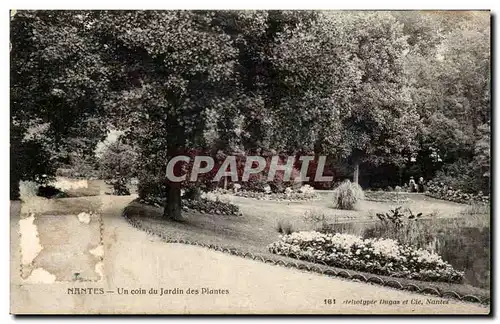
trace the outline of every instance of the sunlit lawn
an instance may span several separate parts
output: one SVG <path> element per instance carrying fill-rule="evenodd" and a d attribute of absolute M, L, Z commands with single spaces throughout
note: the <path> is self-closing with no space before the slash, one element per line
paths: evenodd
<path fill-rule="evenodd" d="M 304 230 L 315 230 L 319 224 L 306 220 L 304 216 L 305 212 L 323 214 L 326 222 L 356 224 L 358 235 L 366 227 L 372 227 L 377 221 L 374 213 L 385 212 L 398 205 L 380 202 L 362 201 L 354 211 L 345 211 L 334 209 L 330 200 L 330 193 L 323 192 L 319 200 L 300 202 L 270 201 L 230 196 L 221 197 L 222 200 L 230 201 L 240 207 L 243 216 L 214 215 L 189 212 L 184 212 L 185 222 L 171 222 L 162 218 L 162 209 L 142 204 L 136 201 L 128 205 L 125 211 L 129 217 L 140 221 L 143 226 L 150 229 L 159 234 L 163 234 L 173 239 L 204 243 L 217 245 L 222 247 L 233 248 L 276 259 L 287 259 L 268 252 L 267 245 L 280 239 L 277 229 L 278 223 L 289 222 L 293 231 Z M 423 212 L 425 218 L 430 222 L 444 222 L 460 215 L 467 206 L 438 200 L 420 195 L 410 195 L 411 201 L 402 205 L 410 208 L 415 212 Z M 438 287 L 443 290 L 453 290 L 461 294 L 473 294 L 477 296 L 489 296 L 489 291 L 478 281 L 470 280 L 476 287 L 469 284 L 454 284 L 418 281 L 398 278 L 401 283 L 414 283 L 421 287 L 426 286 Z M 484 258 L 485 253 L 481 253 L 481 262 L 488 262 Z M 467 241 L 466 230 L 462 233 Z M 294 259 L 295 262 L 303 262 Z M 473 251 L 468 252 L 474 255 Z"/>

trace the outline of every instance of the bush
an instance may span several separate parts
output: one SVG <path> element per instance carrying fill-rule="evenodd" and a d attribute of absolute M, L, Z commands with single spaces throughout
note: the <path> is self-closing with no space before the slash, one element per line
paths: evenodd
<path fill-rule="evenodd" d="M 218 200 L 214 201 L 209 199 L 203 198 L 195 200 L 183 200 L 182 202 L 183 208 L 185 208 L 198 211 L 199 212 L 211 214 L 229 215 L 233 215 L 237 216 L 241 215 L 240 211 L 238 206 L 236 205 Z"/>
<path fill-rule="evenodd" d="M 364 194 L 362 189 L 357 183 L 352 183 L 348 180 L 346 180 L 337 187 L 333 192 L 333 199 L 335 208 L 346 210 L 352 210 L 355 206 L 358 201 L 364 199 Z"/>
<path fill-rule="evenodd" d="M 277 232 L 281 234 L 286 235 L 290 234 L 294 232 L 293 226 L 289 220 L 283 219 L 279 219 L 276 225 Z"/>
<path fill-rule="evenodd" d="M 44 186 L 39 186 L 37 192 L 37 196 L 48 198 L 64 198 L 69 196 L 64 192 L 57 188 L 51 185 L 42 185 Z"/>
<path fill-rule="evenodd" d="M 191 210 L 209 214 L 242 216 L 238 206 L 230 203 L 224 202 L 217 200 L 216 201 L 204 198 L 201 198 L 197 200 L 183 199 L 182 202 L 182 208 L 185 210 Z M 141 198 L 139 202 L 161 208 L 164 206 L 165 200 L 164 198 L 150 196 L 145 198 Z"/>
<path fill-rule="evenodd" d="M 455 202 L 459 203 L 470 204 L 475 204 L 480 203 L 487 204 L 490 200 L 489 196 L 485 196 L 481 191 L 476 194 L 463 192 L 461 189 L 457 189 L 442 182 L 428 181 L 426 195 L 438 199 L 446 200 Z"/>
<path fill-rule="evenodd" d="M 127 180 L 123 178 L 117 178 L 119 179 L 114 179 L 107 182 L 107 184 L 109 184 L 113 186 L 113 194 L 116 195 L 121 196 L 126 195 L 130 195 L 130 191 L 127 185 Z"/>
<path fill-rule="evenodd" d="M 163 178 L 152 175 L 148 173 L 144 173 L 139 176 L 139 182 L 137 187 L 137 191 L 139 198 L 144 199 L 151 197 L 166 197 L 166 186 Z"/>
<path fill-rule="evenodd" d="M 399 192 L 367 191 L 365 193 L 365 200 L 370 201 L 379 202 L 400 203 L 406 203 L 411 201 L 408 197 L 403 194 Z"/>
<path fill-rule="evenodd" d="M 236 196 L 248 198 L 252 198 L 260 200 L 264 200 L 287 201 L 303 201 L 312 200 L 318 198 L 318 195 L 314 192 L 299 192 L 287 190 L 283 193 L 272 193 L 258 192 L 243 190 L 232 193 Z"/>
<path fill-rule="evenodd" d="M 440 281 L 458 283 L 462 282 L 464 274 L 454 269 L 438 255 L 423 249 L 400 245 L 397 241 L 390 239 L 363 239 L 358 236 L 343 234 L 325 234 L 314 232 L 298 232 L 282 236 L 281 240 L 273 243 L 268 247 L 271 253 L 293 257 L 317 263 L 323 262 L 331 266 L 389 276 L 429 281 Z"/>
<path fill-rule="evenodd" d="M 472 175 L 471 168 L 468 162 L 463 160 L 459 160 L 454 163 L 445 165 L 442 170 L 438 171 L 435 175 L 433 181 L 439 183 L 444 183 L 454 188 L 463 190 L 465 192 L 469 192 L 469 193 L 481 191 L 481 187 L 476 180 Z"/>

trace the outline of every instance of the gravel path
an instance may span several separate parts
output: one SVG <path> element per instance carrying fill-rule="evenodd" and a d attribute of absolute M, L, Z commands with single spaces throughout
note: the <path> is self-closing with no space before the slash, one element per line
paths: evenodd
<path fill-rule="evenodd" d="M 143 313 L 181 314 L 198 313 L 246 313 L 261 314 L 274 313 L 335 314 L 372 313 L 394 313 L 487 314 L 490 309 L 480 305 L 424 296 L 385 287 L 327 277 L 321 275 L 271 265 L 198 247 L 178 244 L 167 244 L 132 227 L 120 215 L 121 211 L 133 197 L 101 196 L 104 225 L 104 277 L 101 282 L 83 283 L 24 284 L 17 275 L 19 262 L 17 230 L 18 222 L 11 215 L 11 313 L 89 313 L 112 314 Z M 82 295 L 68 294 L 66 289 L 75 287 L 86 288 L 100 288 L 114 292 L 95 295 Z M 129 294 L 118 294 L 118 288 L 128 289 Z M 156 295 L 148 294 L 152 288 L 158 290 Z M 426 300 L 432 300 L 434 304 L 428 304 Z"/>

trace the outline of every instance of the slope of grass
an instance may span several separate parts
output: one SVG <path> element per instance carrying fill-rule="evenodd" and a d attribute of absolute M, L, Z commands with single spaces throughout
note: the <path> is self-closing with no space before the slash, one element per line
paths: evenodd
<path fill-rule="evenodd" d="M 229 216 L 192 213 L 188 212 L 184 213 L 185 220 L 181 222 L 173 222 L 162 219 L 162 209 L 142 204 L 135 201 L 126 206 L 124 213 L 130 218 L 141 223 L 144 228 L 149 229 L 157 234 L 166 236 L 175 240 L 186 240 L 206 244 L 211 244 L 227 248 L 234 248 L 244 252 L 250 252 L 256 255 L 260 255 L 270 259 L 293 261 L 299 263 L 312 264 L 307 262 L 275 255 L 268 251 L 267 246 L 271 243 L 279 240 L 279 234 L 277 230 L 279 223 L 286 219 L 291 223 L 294 230 L 308 230 L 313 229 L 302 218 L 304 217 L 293 214 L 283 218 L 291 204 L 272 202 L 273 207 L 258 205 L 251 201 L 239 204 L 244 216 L 236 218 Z M 418 281 L 398 278 L 397 280 L 403 285 L 414 284 L 420 287 L 434 287 L 444 291 L 454 291 L 462 295 L 474 295 L 481 298 L 489 298 L 489 290 L 465 284 L 456 284 Z M 349 270 L 349 272 L 362 274 L 366 276 L 371 274 Z M 380 276 L 379 277 L 389 279 L 389 277 Z"/>

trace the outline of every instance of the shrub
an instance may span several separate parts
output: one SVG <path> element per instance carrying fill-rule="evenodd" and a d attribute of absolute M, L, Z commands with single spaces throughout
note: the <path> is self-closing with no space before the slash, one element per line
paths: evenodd
<path fill-rule="evenodd" d="M 402 207 L 400 206 L 387 213 L 377 213 L 376 215 L 379 220 L 385 225 L 391 224 L 397 227 L 403 226 L 405 219 L 410 220 L 417 219 L 421 217 L 422 213 L 413 214 L 409 208 L 407 207 L 408 215 L 401 211 Z"/>
<path fill-rule="evenodd" d="M 391 192 L 371 191 L 366 191 L 365 194 L 365 200 L 370 201 L 379 202 L 400 203 L 410 202 L 411 201 L 408 197 L 403 194 L 399 192 Z"/>
<path fill-rule="evenodd" d="M 155 176 L 148 173 L 144 173 L 139 176 L 139 182 L 137 187 L 137 191 L 139 198 L 144 199 L 151 197 L 165 197 L 166 193 L 166 187 L 163 178 Z"/>
<path fill-rule="evenodd" d="M 362 189 L 357 183 L 352 183 L 348 180 L 346 180 L 337 187 L 333 192 L 333 196 L 334 206 L 339 209 L 350 210 L 354 209 L 355 205 L 359 200 L 364 199 L 364 194 Z"/>
<path fill-rule="evenodd" d="M 64 198 L 69 196 L 64 192 L 57 188 L 51 185 L 42 185 L 44 186 L 39 186 L 37 192 L 37 196 L 48 198 Z"/>
<path fill-rule="evenodd" d="M 234 195 L 239 197 L 252 198 L 260 200 L 264 200 L 287 201 L 303 201 L 317 199 L 318 195 L 315 192 L 311 193 L 306 193 L 291 191 L 286 191 L 283 193 L 272 193 L 258 192 L 243 190 L 239 190 L 241 191 L 234 192 Z"/>
<path fill-rule="evenodd" d="M 126 179 L 122 178 L 117 178 L 119 179 L 113 179 L 109 181 L 107 181 L 107 184 L 109 184 L 113 186 L 113 194 L 116 195 L 121 196 L 126 195 L 130 195 L 130 191 L 128 188 Z"/>
<path fill-rule="evenodd" d="M 467 193 L 476 193 L 481 191 L 489 193 L 489 177 L 484 177 L 483 172 L 478 170 L 478 165 L 463 159 L 462 159 L 450 164 L 446 164 L 443 169 L 437 172 L 433 180 L 439 183 L 443 183 Z"/>
<path fill-rule="evenodd" d="M 278 232 L 279 233 L 284 235 L 288 235 L 294 232 L 293 226 L 289 220 L 283 219 L 279 219 L 276 225 L 276 229 Z"/>
<path fill-rule="evenodd" d="M 485 203 L 483 204 L 489 203 L 490 197 L 486 195 L 486 197 L 481 191 L 476 194 L 463 192 L 463 191 L 454 187 L 447 185 L 442 182 L 429 181 L 427 186 L 427 190 L 426 195 L 438 199 L 446 200 L 455 202 L 459 203 L 470 204 Z"/>
<path fill-rule="evenodd" d="M 238 206 L 227 202 L 223 202 L 219 200 L 216 201 L 204 198 L 201 198 L 196 200 L 184 199 L 182 201 L 182 208 L 186 210 L 191 210 L 209 214 L 242 216 Z M 160 197 L 148 196 L 148 197 L 140 199 L 140 202 L 146 204 L 160 208 L 164 205 L 165 199 Z"/>
<path fill-rule="evenodd" d="M 183 208 L 194 210 L 204 213 L 214 214 L 229 215 L 233 215 L 237 216 L 241 214 L 238 206 L 230 203 L 224 202 L 217 200 L 216 201 L 204 198 L 201 198 L 196 200 L 183 200 L 182 202 Z"/>
<path fill-rule="evenodd" d="M 315 195 L 315 189 L 309 185 L 308 184 L 301 186 L 298 190 L 299 192 L 304 194 L 307 195 L 311 195 L 311 196 Z"/>
<path fill-rule="evenodd" d="M 268 247 L 271 253 L 293 257 L 317 263 L 323 262 L 331 266 L 397 277 L 430 281 L 441 281 L 459 283 L 463 280 L 463 273 L 454 269 L 438 255 L 423 249 L 419 249 L 409 246 L 400 245 L 397 241 L 390 239 L 363 239 L 358 236 L 343 234 L 325 234 L 314 232 L 297 232 L 282 236 L 280 241 L 272 243 Z"/>

